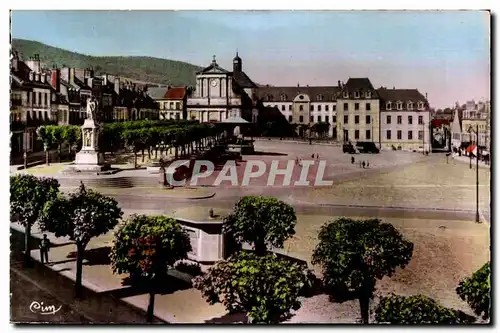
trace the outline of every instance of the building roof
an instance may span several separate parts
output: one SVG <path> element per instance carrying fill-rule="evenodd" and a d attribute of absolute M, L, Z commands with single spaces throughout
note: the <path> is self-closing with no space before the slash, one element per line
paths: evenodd
<path fill-rule="evenodd" d="M 165 96 L 167 92 L 168 88 L 169 87 L 148 87 L 148 91 L 147 92 L 150 97 L 155 100 L 159 100 L 167 98 Z"/>
<path fill-rule="evenodd" d="M 257 88 L 257 85 L 249 78 L 245 72 L 236 71 L 231 73 L 235 82 L 242 88 Z"/>
<path fill-rule="evenodd" d="M 267 86 L 263 87 L 258 87 L 256 91 L 257 97 L 265 102 L 292 102 L 297 95 L 302 94 L 308 95 L 312 102 L 325 102 L 336 101 L 338 93 L 341 89 L 337 86 L 317 86 L 311 87 L 307 86 L 303 87 L 302 86 L 296 87 L 282 87 Z M 318 100 L 323 96 L 322 100 Z M 270 96 L 272 99 L 268 100 Z"/>
<path fill-rule="evenodd" d="M 415 102 L 421 101 L 422 102 L 427 103 L 426 98 L 416 89 L 393 89 L 381 88 L 376 90 L 380 98 L 381 99 L 386 102 L 398 102 L 396 101 L 406 102 L 410 101 Z"/>
<path fill-rule="evenodd" d="M 185 98 L 187 90 L 185 87 L 178 87 L 176 88 L 171 88 L 166 92 L 165 97 L 168 100 L 182 100 Z"/>
<path fill-rule="evenodd" d="M 218 74 L 224 73 L 225 74 L 230 74 L 230 72 L 224 69 L 218 65 L 215 59 L 215 55 L 214 58 L 211 64 L 207 67 L 196 73 L 197 75 L 200 74 L 207 74 L 211 73 Z"/>
<path fill-rule="evenodd" d="M 349 78 L 347 82 L 342 88 L 342 90 L 354 91 L 359 90 L 374 90 L 373 86 L 368 78 Z"/>

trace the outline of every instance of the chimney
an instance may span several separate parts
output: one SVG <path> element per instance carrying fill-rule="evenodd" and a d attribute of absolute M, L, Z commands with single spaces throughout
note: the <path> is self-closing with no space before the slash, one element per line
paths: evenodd
<path fill-rule="evenodd" d="M 300 85 L 301 84 L 297 83 L 297 87 L 300 87 Z"/>
<path fill-rule="evenodd" d="M 120 79 L 119 77 L 115 77 L 114 82 L 114 89 L 116 94 L 119 95 L 120 91 Z"/>
<path fill-rule="evenodd" d="M 15 73 L 18 69 L 18 57 L 17 52 L 16 50 L 13 54 L 13 57 L 11 63 L 12 68 Z"/>
<path fill-rule="evenodd" d="M 107 86 L 106 85 L 108 84 L 109 79 L 108 74 L 103 74 L 103 85 Z"/>
<path fill-rule="evenodd" d="M 395 86 L 393 86 L 393 90 L 395 90 Z"/>
<path fill-rule="evenodd" d="M 91 88 L 93 88 L 93 79 L 92 77 L 88 77 L 87 80 L 87 85 Z"/>
<path fill-rule="evenodd" d="M 338 87 L 341 87 L 341 82 L 342 81 L 338 80 Z"/>
<path fill-rule="evenodd" d="M 70 69 L 67 67 L 65 67 L 64 64 L 60 71 L 60 78 L 64 80 L 69 83 L 70 81 Z"/>
<path fill-rule="evenodd" d="M 426 101 L 428 99 L 428 95 L 426 91 L 425 96 Z"/>
<path fill-rule="evenodd" d="M 52 70 L 51 77 L 51 85 L 58 93 L 60 90 L 60 70 L 56 68 Z"/>
<path fill-rule="evenodd" d="M 46 78 L 45 73 L 41 73 L 40 76 L 40 81 L 41 83 L 45 83 L 46 82 Z"/>
<path fill-rule="evenodd" d="M 169 84 L 167 87 L 167 91 L 171 89 L 171 86 Z"/>
<path fill-rule="evenodd" d="M 69 68 L 69 80 L 68 82 L 72 84 L 74 84 L 75 72 L 75 68 Z"/>

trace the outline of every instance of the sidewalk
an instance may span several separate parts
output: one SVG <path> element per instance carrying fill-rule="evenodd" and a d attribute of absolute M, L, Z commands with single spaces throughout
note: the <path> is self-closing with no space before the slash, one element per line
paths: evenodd
<path fill-rule="evenodd" d="M 145 312 L 148 306 L 149 296 L 148 292 L 124 285 L 124 279 L 129 276 L 127 274 L 113 275 L 109 260 L 109 248 L 112 244 L 113 232 L 109 232 L 105 235 L 91 240 L 87 247 L 83 267 L 83 286 L 98 295 L 106 295 L 124 303 L 129 307 L 135 308 Z M 226 312 L 221 303 L 211 306 L 201 297 L 201 293 L 188 285 L 185 281 L 169 277 L 169 281 L 165 281 L 163 290 L 156 294 L 155 301 L 155 309 L 154 313 L 157 318 L 168 323 L 201 323 L 212 318 L 224 316 Z M 50 263 L 47 267 L 72 281 L 76 281 L 76 270 L 75 245 L 59 239 L 51 233 L 47 233 L 49 240 L 58 246 L 52 248 L 49 254 Z M 39 263 L 39 250 L 31 250 L 31 256 Z M 40 238 L 42 234 L 33 227 L 32 237 Z M 23 229 L 14 225 L 13 229 Z"/>
<path fill-rule="evenodd" d="M 450 155 L 449 158 L 449 163 L 453 163 L 453 161 L 457 161 L 461 163 L 471 163 L 471 161 L 469 157 L 463 156 L 455 156 L 453 159 Z M 478 164 L 480 168 L 491 168 L 491 161 L 490 164 L 486 164 L 485 162 L 480 160 Z M 476 166 L 476 158 L 472 158 L 472 167 L 475 168 Z"/>

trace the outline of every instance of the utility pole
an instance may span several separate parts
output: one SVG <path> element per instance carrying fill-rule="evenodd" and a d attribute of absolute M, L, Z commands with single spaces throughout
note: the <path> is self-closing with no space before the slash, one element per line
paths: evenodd
<path fill-rule="evenodd" d="M 479 211 L 479 163 L 479 148 L 477 144 L 476 145 L 476 222 L 480 224 Z M 476 138 L 478 137 L 479 133 L 479 126 L 480 125 L 476 124 Z"/>
<path fill-rule="evenodd" d="M 425 120 L 422 121 L 423 137 L 422 136 L 423 143 L 423 155 L 425 155 Z"/>

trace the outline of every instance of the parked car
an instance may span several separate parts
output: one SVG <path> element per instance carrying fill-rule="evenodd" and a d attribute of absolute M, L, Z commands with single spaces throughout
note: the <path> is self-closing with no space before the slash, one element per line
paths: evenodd
<path fill-rule="evenodd" d="M 358 141 L 356 145 L 356 148 L 362 153 L 379 153 L 380 151 L 380 149 L 376 147 L 375 143 L 373 142 L 364 142 Z"/>
<path fill-rule="evenodd" d="M 354 147 L 351 143 L 350 143 L 343 144 L 343 148 L 342 146 L 343 153 L 355 154 L 356 153 L 356 149 Z"/>

